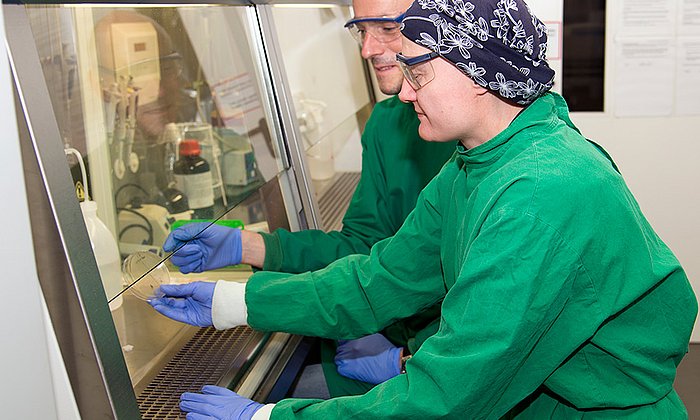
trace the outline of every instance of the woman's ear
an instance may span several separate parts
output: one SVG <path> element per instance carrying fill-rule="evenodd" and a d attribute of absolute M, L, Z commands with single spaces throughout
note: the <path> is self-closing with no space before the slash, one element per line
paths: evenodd
<path fill-rule="evenodd" d="M 471 83 L 473 84 L 473 88 L 475 89 L 476 93 L 476 95 L 481 96 L 482 96 L 489 92 L 489 90 L 480 85 L 470 78 Z"/>

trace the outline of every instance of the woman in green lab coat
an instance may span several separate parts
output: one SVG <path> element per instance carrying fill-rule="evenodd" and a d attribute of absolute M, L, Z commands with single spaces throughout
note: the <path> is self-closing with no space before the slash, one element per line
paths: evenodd
<path fill-rule="evenodd" d="M 697 311 L 697 300 L 677 259 L 651 228 L 609 156 L 598 146 L 586 140 L 571 122 L 564 99 L 549 91 L 554 75 L 545 62 L 546 29 L 521 0 L 481 1 L 417 0 L 404 17 L 404 52 L 399 56 L 406 78 L 399 98 L 413 104 L 419 116 L 421 137 L 437 141 L 459 138 L 458 154 L 423 191 L 415 208 L 396 235 L 374 245 L 369 256 L 348 256 L 319 271 L 295 275 L 259 272 L 245 285 L 224 282 L 165 287 L 166 298 L 151 301 L 157 311 L 183 322 L 227 328 L 245 323 L 257 329 L 344 339 L 362 337 L 442 301 L 438 331 L 424 341 L 400 373 L 362 395 L 326 400 L 286 400 L 264 406 L 217 387 L 205 387 L 201 393 L 184 393 L 180 399 L 183 411 L 226 419 L 347 418 L 456 418 L 688 418 L 684 406 L 673 389 L 676 367 L 684 356 Z"/>

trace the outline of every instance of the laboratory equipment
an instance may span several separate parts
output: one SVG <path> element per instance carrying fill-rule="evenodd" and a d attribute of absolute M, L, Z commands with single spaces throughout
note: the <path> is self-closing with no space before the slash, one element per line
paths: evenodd
<path fill-rule="evenodd" d="M 142 103 L 149 103 L 157 100 L 161 71 L 159 58 L 161 54 L 158 43 L 158 35 L 156 27 L 152 22 L 145 20 L 124 22 L 115 21 L 103 26 L 98 26 L 96 41 L 100 50 L 102 78 L 108 86 L 116 82 L 120 83 L 127 81 L 142 90 Z"/>
<path fill-rule="evenodd" d="M 222 167 L 223 171 L 223 181 L 226 186 L 241 187 L 245 187 L 259 179 L 259 172 L 257 167 L 257 163 L 253 149 L 249 139 L 244 136 L 239 135 L 233 130 L 226 128 L 217 128 L 216 133 L 223 147 L 223 163 Z"/>
<path fill-rule="evenodd" d="M 139 251 L 148 251 L 162 256 L 161 245 L 169 233 L 173 222 L 180 220 L 191 220 L 193 211 L 189 207 L 186 196 L 178 189 L 170 187 L 162 191 L 151 188 L 154 195 L 151 195 L 147 189 L 138 184 L 132 183 L 127 183 L 120 186 L 114 194 L 117 217 L 116 237 L 118 238 L 120 252 L 124 256 Z"/>
<path fill-rule="evenodd" d="M 200 153 L 201 157 L 209 164 L 211 172 L 211 187 L 214 193 L 215 199 L 221 199 L 225 207 L 228 201 L 224 185 L 224 178 L 222 164 L 222 152 L 217 139 L 214 134 L 212 125 L 208 123 L 196 122 L 187 122 L 183 123 L 169 123 L 165 128 L 163 135 L 167 150 L 166 154 L 165 163 L 166 171 L 172 172 L 174 168 L 180 146 L 183 139 L 194 139 L 199 143 Z"/>
<path fill-rule="evenodd" d="M 138 156 L 133 150 L 135 138 L 137 108 L 139 97 L 139 90 L 130 85 L 134 80 L 131 78 L 127 87 L 128 101 L 128 105 L 126 118 L 126 139 L 120 143 L 120 147 L 117 159 L 118 159 L 120 173 L 123 169 L 125 159 L 128 159 L 128 167 L 132 173 L 137 173 L 139 166 L 139 160 Z"/>
<path fill-rule="evenodd" d="M 144 251 L 131 254 L 125 258 L 121 268 L 128 286 L 127 291 L 144 301 L 154 297 L 161 297 L 157 289 L 162 285 L 170 283 L 170 275 L 163 259 L 154 253 Z"/>
<path fill-rule="evenodd" d="M 335 175 L 334 160 L 334 145 L 333 138 L 329 136 L 321 137 L 324 119 L 323 114 L 328 105 L 324 102 L 319 100 L 307 99 L 302 96 L 297 101 L 297 118 L 299 122 L 299 128 L 304 142 L 307 158 L 312 179 L 317 180 L 327 180 L 331 178 Z"/>
<path fill-rule="evenodd" d="M 178 157 L 178 146 L 182 139 L 182 133 L 176 123 L 167 123 L 162 135 L 163 137 L 163 143 L 165 146 L 163 168 L 165 175 L 165 179 L 168 186 L 175 184 L 173 169 Z"/>
<path fill-rule="evenodd" d="M 118 247 L 116 241 L 107 227 L 97 216 L 97 203 L 93 201 L 82 201 L 80 206 L 100 274 L 105 290 L 106 295 L 110 302 L 110 309 L 113 310 L 121 306 L 122 300 L 120 297 L 113 300 L 113 298 L 120 294 L 122 290 L 122 280 L 121 273 L 119 268 L 121 259 Z"/>
<path fill-rule="evenodd" d="M 186 194 L 190 208 L 194 210 L 194 218 L 203 219 L 212 219 L 214 216 L 213 210 L 214 202 L 214 196 L 212 186 L 212 177 L 210 167 L 208 162 L 200 156 L 201 152 L 199 142 L 195 139 L 184 139 L 179 146 L 179 158 L 175 163 L 173 170 L 177 188 Z"/>
<path fill-rule="evenodd" d="M 114 174 L 119 179 L 123 179 L 126 173 L 127 163 L 130 171 L 135 174 L 139 168 L 139 159 L 137 154 L 133 151 L 136 126 L 136 118 L 139 90 L 133 84 L 133 78 L 127 78 L 120 76 L 119 83 L 113 84 L 107 94 L 108 100 L 106 106 L 107 122 L 113 124 L 107 126 L 107 136 L 111 145 L 116 139 L 117 145 L 116 156 L 113 165 Z"/>
<path fill-rule="evenodd" d="M 175 219 L 165 207 L 155 204 L 142 204 L 135 206 L 130 206 L 118 208 L 119 246 L 122 254 L 129 254 L 138 251 L 148 251 L 162 256 L 162 251 L 160 246 L 165 240 L 170 231 L 171 224 Z M 190 218 L 189 212 L 185 217 Z"/>
<path fill-rule="evenodd" d="M 224 156 L 224 166 L 226 169 L 224 179 L 225 185 L 238 186 L 247 186 L 256 180 L 257 176 L 256 163 L 254 154 L 252 149 L 249 145 L 243 148 L 229 150 Z"/>
<path fill-rule="evenodd" d="M 97 215 L 97 203 L 90 199 L 87 177 L 83 156 L 78 150 L 66 146 L 65 151 L 66 155 L 74 155 L 77 160 L 80 169 L 83 192 L 83 200 L 80 204 L 80 208 L 94 254 L 107 299 L 110 300 L 110 310 L 114 310 L 121 306 L 122 298 L 111 300 L 122 291 L 123 282 L 119 268 L 120 256 L 115 238 L 107 227 Z"/>

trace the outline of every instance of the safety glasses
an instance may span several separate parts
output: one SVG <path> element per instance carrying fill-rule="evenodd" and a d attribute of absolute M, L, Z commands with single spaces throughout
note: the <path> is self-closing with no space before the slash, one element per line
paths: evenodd
<path fill-rule="evenodd" d="M 406 57 L 400 53 L 396 54 L 396 59 L 404 76 L 414 90 L 417 90 L 423 87 L 433 80 L 435 75 L 432 65 L 430 61 L 440 56 L 435 51 L 418 56 L 412 57 Z"/>
<path fill-rule="evenodd" d="M 405 13 L 395 17 L 369 17 L 352 19 L 346 22 L 345 26 L 349 31 L 355 40 L 362 46 L 368 34 L 381 43 L 389 43 L 399 38 L 401 35 L 400 29 Z"/>

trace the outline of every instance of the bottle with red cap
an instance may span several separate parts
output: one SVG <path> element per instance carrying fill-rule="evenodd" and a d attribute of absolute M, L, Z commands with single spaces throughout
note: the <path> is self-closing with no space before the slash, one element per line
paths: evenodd
<path fill-rule="evenodd" d="M 193 219 L 212 219 L 214 216 L 214 195 L 212 185 L 212 177 L 209 165 L 206 160 L 201 157 L 201 149 L 198 141 L 194 139 L 185 139 L 179 143 L 179 158 L 175 163 L 173 167 L 173 171 L 176 184 L 176 188 L 185 193 L 189 203 L 190 208 L 194 210 Z"/>

